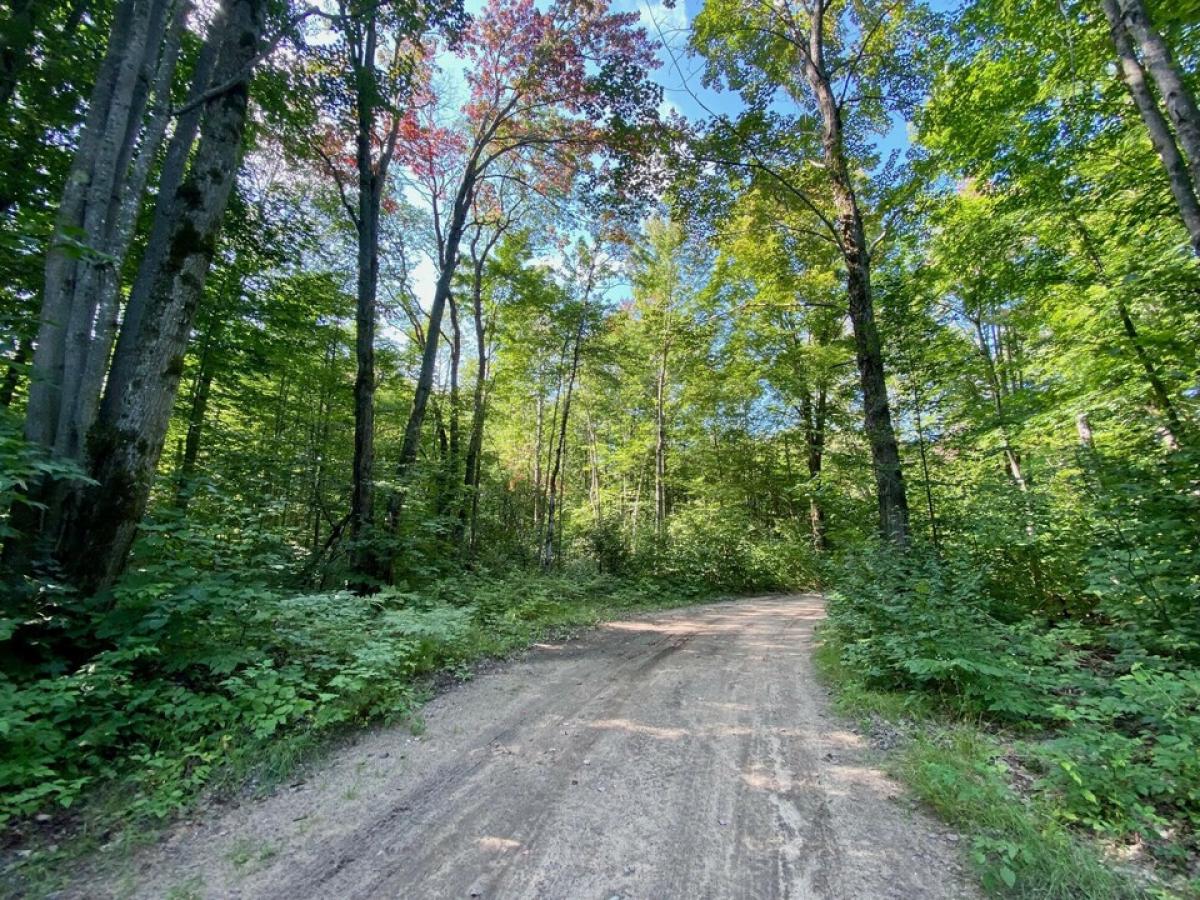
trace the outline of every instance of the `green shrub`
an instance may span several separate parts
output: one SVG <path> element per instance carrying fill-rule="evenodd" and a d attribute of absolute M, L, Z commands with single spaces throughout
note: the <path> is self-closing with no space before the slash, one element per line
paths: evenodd
<path fill-rule="evenodd" d="M 838 670 L 867 688 L 929 698 L 950 712 L 1018 733 L 1013 752 L 1036 779 L 1036 788 L 1055 818 L 1117 840 L 1137 835 L 1161 857 L 1181 860 L 1195 850 L 1200 829 L 1200 673 L 1179 658 L 1151 652 L 1163 644 L 1129 625 L 1095 617 L 1053 623 L 1033 616 L 1006 622 L 993 613 L 1005 603 L 989 593 L 993 575 L 970 559 L 878 548 L 845 566 L 830 597 L 825 634 L 828 646 L 836 648 Z"/>
<path fill-rule="evenodd" d="M 702 595 L 690 584 L 682 588 L 664 580 L 631 581 L 585 573 L 461 575 L 434 582 L 417 593 L 388 589 L 366 598 L 344 591 L 299 594 L 245 577 L 205 574 L 196 562 L 237 553 L 270 557 L 279 550 L 249 538 L 238 548 L 236 536 L 186 535 L 162 524 L 147 537 L 161 562 L 142 561 L 113 591 L 110 603 L 75 604 L 73 617 L 56 605 L 50 634 L 88 635 L 90 649 L 71 665 L 58 655 L 0 675 L 0 824 L 51 808 L 70 808 L 99 786 L 118 787 L 114 815 L 125 821 L 170 815 L 220 774 L 294 760 L 297 748 L 336 728 L 406 715 L 414 709 L 422 675 L 526 644 L 550 626 L 593 623 L 610 609 L 681 603 Z M 25 632 L 1 637 L 36 638 L 26 627 Z"/>
<path fill-rule="evenodd" d="M 983 574 L 978 570 L 918 552 L 903 554 L 880 550 L 843 567 L 828 600 L 829 632 L 842 648 L 846 665 L 876 687 L 934 692 L 959 705 L 1019 718 L 1037 714 L 1041 708 L 1032 667 L 1021 662 L 1024 634 L 990 615 L 988 601 L 981 589 Z"/>

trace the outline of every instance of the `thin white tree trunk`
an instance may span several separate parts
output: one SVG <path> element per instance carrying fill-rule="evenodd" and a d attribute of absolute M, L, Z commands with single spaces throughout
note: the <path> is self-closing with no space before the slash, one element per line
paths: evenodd
<path fill-rule="evenodd" d="M 1158 89 L 1169 119 L 1174 125 L 1183 151 L 1186 157 L 1194 191 L 1200 194 L 1200 110 L 1166 41 L 1153 26 L 1142 0 L 1120 0 L 1125 26 L 1139 46 L 1145 66 L 1150 72 Z"/>

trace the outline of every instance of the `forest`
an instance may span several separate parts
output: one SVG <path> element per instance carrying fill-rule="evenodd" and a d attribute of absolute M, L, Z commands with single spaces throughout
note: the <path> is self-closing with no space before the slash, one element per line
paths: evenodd
<path fill-rule="evenodd" d="M 1019 897 L 1187 896 L 1200 885 L 1200 2 L 1185 0 L 375 0 L 11 0 L 0 12 L 0 854 L 6 879 L 138 823 L 168 821 L 207 793 L 285 774 L 328 741 L 366 724 L 416 716 L 430 678 L 620 612 L 772 592 L 821 589 L 828 599 L 818 662 L 848 715 L 903 723 L 902 777 L 942 815 L 971 829 L 971 854 L 988 891 Z"/>

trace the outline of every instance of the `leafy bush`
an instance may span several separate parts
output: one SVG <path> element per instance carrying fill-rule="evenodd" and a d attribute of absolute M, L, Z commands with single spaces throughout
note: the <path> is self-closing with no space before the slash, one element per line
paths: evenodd
<path fill-rule="evenodd" d="M 416 610 L 394 605 L 392 596 L 365 599 L 343 592 L 291 597 L 262 587 L 215 579 L 176 589 L 151 591 L 141 578 L 135 586 L 118 590 L 112 610 L 98 617 L 96 632 L 114 643 L 70 671 L 24 679 L 0 678 L 0 734 L 6 744 L 0 768 L 0 819 L 34 812 L 51 801 L 69 807 L 91 783 L 116 778 L 132 778 L 138 793 L 132 811 L 164 815 L 206 781 L 214 767 L 285 730 L 314 729 L 399 714 L 411 708 L 414 675 L 434 668 L 469 628 L 469 611 L 443 607 Z"/>
<path fill-rule="evenodd" d="M 689 580 L 735 592 L 783 590 L 814 586 L 820 582 L 819 564 L 805 543 L 793 536 L 770 533 L 746 518 L 695 504 L 678 511 L 671 519 L 668 534 L 643 555 L 640 563 L 647 571 L 678 580 Z"/>
<path fill-rule="evenodd" d="M 389 589 L 366 598 L 344 591 L 299 594 L 240 575 L 206 575 L 196 563 L 214 553 L 271 556 L 278 550 L 249 539 L 238 549 L 234 535 L 221 547 L 217 536 L 182 535 L 163 523 L 147 537 L 159 562 L 144 562 L 121 582 L 106 605 L 92 604 L 86 617 L 52 622 L 52 634 L 85 634 L 100 642 L 71 665 L 50 652 L 45 660 L 0 674 L 0 824 L 53 807 L 71 807 L 100 785 L 120 788 L 114 814 L 126 821 L 170 815 L 222 772 L 260 767 L 295 755 L 291 749 L 342 726 L 408 715 L 414 708 L 421 675 L 525 644 L 549 626 L 593 622 L 611 608 L 677 604 L 700 595 L 660 580 L 632 582 L 569 571 L 551 576 L 514 572 L 496 576 L 464 575 L 435 582 L 418 593 Z M 39 637 L 27 628 L 4 637 L 37 645 Z"/>
<path fill-rule="evenodd" d="M 86 481 L 86 475 L 72 463 L 53 458 L 42 449 L 26 441 L 22 435 L 20 421 L 8 407 L 0 407 L 0 540 L 7 539 L 17 534 L 10 521 L 14 509 L 32 502 L 25 492 L 43 478 Z"/>
<path fill-rule="evenodd" d="M 830 598 L 825 636 L 846 674 L 870 688 L 934 698 L 949 711 L 1023 734 L 1011 750 L 1036 779 L 1036 787 L 1059 819 L 1117 839 L 1137 834 L 1161 856 L 1181 858 L 1195 849 L 1200 828 L 1200 673 L 1178 658 L 1158 655 L 1146 648 L 1163 645 L 1124 624 L 1094 617 L 1053 623 L 1031 617 L 1008 623 L 992 612 L 1006 604 L 990 594 L 991 574 L 970 559 L 943 558 L 917 550 L 905 554 L 878 548 L 842 569 Z"/>
<path fill-rule="evenodd" d="M 842 648 L 846 665 L 873 686 L 936 692 L 958 704 L 1017 717 L 1037 714 L 1039 699 L 1031 689 L 1032 675 L 1029 667 L 1018 662 L 1022 637 L 1018 630 L 992 617 L 981 589 L 983 577 L 981 571 L 918 552 L 905 555 L 881 550 L 844 567 L 829 598 L 829 633 Z"/>

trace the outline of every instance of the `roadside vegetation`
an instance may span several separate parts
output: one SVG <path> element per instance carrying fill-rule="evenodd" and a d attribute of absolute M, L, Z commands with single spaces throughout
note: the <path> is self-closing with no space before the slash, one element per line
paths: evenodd
<path fill-rule="evenodd" d="M 38 664 L 34 645 L 4 684 L 0 712 L 6 751 L 1 771 L 0 823 L 7 829 L 8 877 L 39 890 L 54 887 L 54 862 L 141 840 L 204 797 L 215 799 L 270 789 L 356 728 L 395 722 L 419 729 L 421 705 L 439 683 L 470 678 L 476 665 L 617 616 L 720 599 L 756 590 L 779 590 L 797 576 L 777 566 L 787 554 L 736 539 L 710 557 L 711 546 L 686 539 L 604 574 L 586 557 L 548 573 L 524 569 L 439 572 L 362 596 L 346 589 L 302 591 L 285 576 L 293 552 L 260 532 L 240 535 L 230 522 L 206 529 L 170 518 L 147 526 L 136 561 L 105 604 L 90 605 L 44 638 L 81 644 L 85 634 L 98 642 L 81 666 Z"/>
<path fill-rule="evenodd" d="M 1200 685 L 1193 662 L 1178 650 L 1187 633 L 1165 634 L 1153 611 L 1144 619 L 1126 595 L 1079 595 L 1087 606 L 1073 615 L 1048 615 L 1025 596 L 1008 594 L 984 561 L 962 551 L 957 556 L 878 551 L 845 567 L 831 596 L 819 662 L 845 710 L 894 749 L 888 764 L 931 807 L 970 836 L 971 857 L 987 887 L 1002 897 L 1080 897 L 1189 896 L 1200 888 L 1196 870 L 1200 788 Z"/>

